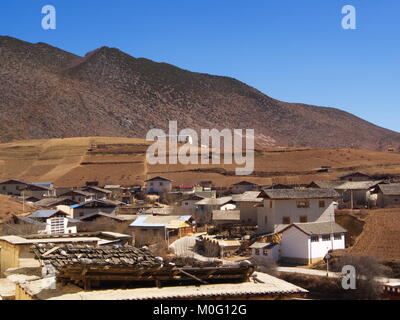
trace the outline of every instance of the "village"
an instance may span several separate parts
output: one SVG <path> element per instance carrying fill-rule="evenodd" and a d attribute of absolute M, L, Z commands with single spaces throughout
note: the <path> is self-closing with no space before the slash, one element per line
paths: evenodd
<path fill-rule="evenodd" d="M 0 182 L 0 192 L 21 206 L 23 213 L 12 215 L 8 222 L 1 224 L 0 249 L 0 297 L 5 300 L 80 299 L 110 300 L 193 299 L 308 299 L 319 298 L 316 293 L 302 285 L 307 277 L 326 277 L 330 281 L 341 278 L 339 266 L 344 257 L 351 257 L 356 232 L 348 219 L 364 210 L 394 208 L 400 203 L 400 183 L 391 179 L 378 179 L 362 172 L 348 172 L 331 181 L 314 181 L 308 184 L 281 184 L 261 185 L 244 180 L 227 187 L 219 187 L 211 181 L 199 181 L 195 184 L 182 185 L 164 176 L 152 176 L 141 185 L 99 185 L 99 181 L 87 181 L 86 185 L 69 188 L 60 187 L 51 183 L 38 183 L 16 179 Z M 399 275 L 394 272 L 376 282 L 382 297 L 397 299 L 400 294 Z M 399 270 L 397 264 L 391 264 L 393 271 Z"/>

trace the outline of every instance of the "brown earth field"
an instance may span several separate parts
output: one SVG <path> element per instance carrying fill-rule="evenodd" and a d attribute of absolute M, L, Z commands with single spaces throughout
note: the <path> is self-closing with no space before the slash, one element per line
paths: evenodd
<path fill-rule="evenodd" d="M 365 223 L 361 234 L 357 238 L 353 246 L 349 250 L 350 254 L 363 255 L 369 255 L 374 256 L 380 260 L 400 262 L 400 208 L 388 209 L 368 210 L 368 215 L 364 221 Z"/>
<path fill-rule="evenodd" d="M 26 204 L 25 209 L 25 211 L 23 211 L 23 207 L 22 203 L 15 200 L 8 196 L 2 195 L 0 195 L 0 224 L 9 220 L 9 218 L 13 215 L 20 215 L 27 212 L 31 212 L 35 209 L 33 206 Z"/>
<path fill-rule="evenodd" d="M 118 184 L 125 185 L 142 184 L 148 178 L 160 175 L 174 180 L 174 185 L 192 184 L 207 180 L 212 180 L 215 186 L 226 187 L 234 183 L 245 180 L 264 185 L 276 183 L 304 184 L 316 180 L 331 180 L 336 179 L 341 175 L 358 170 L 373 175 L 400 175 L 400 154 L 395 153 L 353 149 L 288 148 L 278 148 L 256 149 L 255 154 L 255 170 L 251 176 L 235 176 L 235 168 L 244 165 L 226 164 L 193 164 L 189 165 L 173 164 L 146 165 L 146 150 L 152 142 L 140 139 L 131 138 L 101 137 L 84 137 L 76 138 L 29 140 L 0 144 L 0 180 L 15 178 L 23 179 L 33 182 L 52 182 L 59 187 L 83 186 L 86 181 L 99 181 L 100 185 L 109 184 Z M 317 172 L 323 166 L 331 166 L 327 173 Z"/>

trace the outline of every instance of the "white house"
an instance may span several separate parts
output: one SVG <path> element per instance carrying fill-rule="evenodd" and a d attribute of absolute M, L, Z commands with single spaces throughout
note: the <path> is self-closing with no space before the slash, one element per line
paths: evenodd
<path fill-rule="evenodd" d="M 152 178 L 145 181 L 146 183 L 146 192 L 149 193 L 155 193 L 170 192 L 172 189 L 172 182 L 174 181 L 163 177 L 158 176 Z"/>
<path fill-rule="evenodd" d="M 90 192 L 79 190 L 71 190 L 69 191 L 64 193 L 59 196 L 70 200 L 71 200 L 75 202 L 80 203 L 86 202 L 94 199 L 95 198 L 95 194 Z"/>
<path fill-rule="evenodd" d="M 242 181 L 232 185 L 231 189 L 232 193 L 237 194 L 243 193 L 247 191 L 251 191 L 256 190 L 260 187 L 256 184 L 251 182 L 246 181 Z"/>
<path fill-rule="evenodd" d="M 332 221 L 331 222 L 297 223 L 292 224 L 281 231 L 282 237 L 279 247 L 279 260 L 287 262 L 303 264 L 311 264 L 323 259 L 327 253 L 331 250 L 345 249 L 345 234 L 346 230 L 336 223 Z"/>
<path fill-rule="evenodd" d="M 270 259 L 276 261 L 278 261 L 280 257 L 279 254 L 280 245 L 275 243 L 268 242 L 268 243 L 259 242 L 255 242 L 250 246 L 252 258 L 256 260 L 256 263 L 261 262 L 265 259 Z"/>
<path fill-rule="evenodd" d="M 195 217 L 197 222 L 204 223 L 210 223 L 212 220 L 212 214 L 213 210 L 232 210 L 236 209 L 236 206 L 232 200 L 232 196 L 225 196 L 227 197 L 213 198 L 206 198 L 196 202 L 196 206 Z"/>
<path fill-rule="evenodd" d="M 323 222 L 330 221 L 334 215 L 334 210 L 337 204 L 335 201 L 340 195 L 333 189 L 273 189 L 271 190 L 263 190 L 258 197 L 264 200 L 257 208 L 257 217 L 258 233 L 274 233 L 279 226 L 284 225 L 289 225 L 293 223 Z"/>

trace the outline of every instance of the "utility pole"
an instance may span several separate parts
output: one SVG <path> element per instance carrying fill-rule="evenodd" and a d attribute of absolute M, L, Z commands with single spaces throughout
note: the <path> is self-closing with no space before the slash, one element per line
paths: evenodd
<path fill-rule="evenodd" d="M 22 190 L 22 211 L 24 214 L 25 210 L 25 199 L 24 190 Z"/>

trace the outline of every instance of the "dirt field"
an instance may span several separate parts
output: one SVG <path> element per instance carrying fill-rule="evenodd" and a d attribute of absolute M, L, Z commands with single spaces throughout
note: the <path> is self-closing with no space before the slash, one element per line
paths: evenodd
<path fill-rule="evenodd" d="M 217 186 L 225 187 L 242 180 L 246 180 L 265 185 L 273 183 L 284 183 L 299 184 L 308 183 L 314 180 L 327 180 L 334 179 L 343 174 L 357 170 L 371 174 L 395 174 L 400 175 L 400 154 L 393 153 L 351 149 L 276 148 L 256 150 L 255 161 L 255 171 L 253 175 L 244 177 L 234 175 L 235 165 L 214 164 L 206 165 L 145 165 L 145 153 L 150 142 L 143 140 L 130 138 L 90 137 L 80 138 L 54 139 L 48 140 L 31 140 L 0 144 L 0 180 L 11 178 L 25 179 L 34 182 L 53 182 L 59 187 L 82 186 L 87 181 L 97 180 L 102 184 L 120 184 L 124 185 L 141 184 L 146 179 L 153 176 L 160 175 L 173 179 L 175 185 L 186 184 L 192 184 L 200 181 L 211 180 Z M 321 166 L 331 166 L 328 173 L 317 173 Z"/>
<path fill-rule="evenodd" d="M 355 243 L 349 250 L 352 254 L 368 255 L 372 255 L 379 259 L 390 261 L 400 262 L 400 208 L 390 209 L 369 210 L 362 233 L 360 235 L 356 240 Z"/>
<path fill-rule="evenodd" d="M 0 195 L 0 223 L 6 222 L 8 219 L 12 214 L 19 215 L 23 213 L 24 213 L 22 209 L 22 203 L 15 201 L 8 196 L 2 195 Z M 32 206 L 25 205 L 25 213 L 34 211 L 36 209 Z"/>

